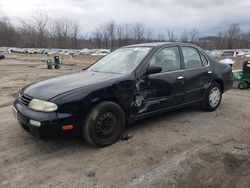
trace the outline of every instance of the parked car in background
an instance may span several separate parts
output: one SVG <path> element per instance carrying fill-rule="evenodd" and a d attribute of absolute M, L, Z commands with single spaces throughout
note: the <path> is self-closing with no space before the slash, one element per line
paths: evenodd
<path fill-rule="evenodd" d="M 221 55 L 223 57 L 236 57 L 238 53 L 237 51 L 223 51 Z"/>
<path fill-rule="evenodd" d="M 4 59 L 5 57 L 5 55 L 4 54 L 0 52 L 0 59 Z"/>
<path fill-rule="evenodd" d="M 96 56 L 105 56 L 109 54 L 109 52 L 105 51 L 101 51 L 94 53 L 93 53 L 89 55 Z"/>
<path fill-rule="evenodd" d="M 128 46 L 119 49 L 102 58 L 87 69 L 74 73 L 35 83 L 25 87 L 21 90 L 13 105 L 13 111 L 21 127 L 27 131 L 39 137 L 43 138 L 82 135 L 86 142 L 95 147 L 102 147 L 110 145 L 116 142 L 123 133 L 125 125 L 140 119 L 193 104 L 200 104 L 203 109 L 207 111 L 215 111 L 220 105 L 223 93 L 232 88 L 232 71 L 230 66 L 218 62 L 209 56 L 201 49 L 195 45 L 178 43 L 148 43 Z"/>
<path fill-rule="evenodd" d="M 222 53 L 221 51 L 217 50 L 212 50 L 214 51 L 205 52 L 209 55 L 210 55 L 215 58 L 220 57 L 221 57 Z"/>
<path fill-rule="evenodd" d="M 239 57 L 244 57 L 246 53 L 247 52 L 241 51 L 236 51 L 238 52 L 236 56 Z"/>
<path fill-rule="evenodd" d="M 246 52 L 244 56 L 245 57 L 249 58 L 250 56 L 250 52 Z"/>
<path fill-rule="evenodd" d="M 79 51 L 79 55 L 90 55 L 91 53 L 92 52 L 88 49 L 87 48 L 83 49 Z"/>

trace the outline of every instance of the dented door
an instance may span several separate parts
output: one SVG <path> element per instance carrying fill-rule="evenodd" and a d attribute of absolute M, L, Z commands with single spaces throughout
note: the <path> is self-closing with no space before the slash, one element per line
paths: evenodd
<path fill-rule="evenodd" d="M 160 111 L 169 108 L 182 104 L 184 101 L 184 80 L 177 78 L 183 76 L 183 71 L 176 71 L 178 72 L 164 73 L 146 76 L 138 80 L 137 83 L 136 104 L 138 108 L 138 112 L 139 114 L 148 113 L 156 111 Z"/>
<path fill-rule="evenodd" d="M 185 87 L 184 86 L 184 72 L 181 65 L 179 48 L 176 46 L 172 46 L 170 47 L 166 47 L 159 50 L 152 58 L 148 66 L 155 66 L 163 68 L 160 73 L 148 75 L 142 75 L 136 82 L 135 103 L 137 107 L 138 114 L 145 114 L 158 111 L 164 110 L 182 104 L 184 100 Z"/>

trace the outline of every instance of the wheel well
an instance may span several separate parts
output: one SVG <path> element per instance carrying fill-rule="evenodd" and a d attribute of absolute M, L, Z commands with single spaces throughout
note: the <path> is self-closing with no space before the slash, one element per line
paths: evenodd
<path fill-rule="evenodd" d="M 224 91 L 224 84 L 222 80 L 220 79 L 216 79 L 212 81 L 215 82 L 219 84 L 221 87 L 223 93 Z"/>
<path fill-rule="evenodd" d="M 92 105 L 90 109 L 89 108 L 88 112 L 95 106 L 100 103 L 105 102 L 109 102 L 107 101 L 113 102 L 120 106 L 124 113 L 125 117 L 126 124 L 128 123 L 128 119 L 129 115 L 127 110 L 124 105 L 123 105 L 115 98 L 103 98 L 105 99 L 95 101 Z"/>
<path fill-rule="evenodd" d="M 98 102 L 101 102 L 110 101 L 115 103 L 121 107 L 125 114 L 126 115 L 127 115 L 127 111 L 125 107 L 123 106 L 125 105 L 123 105 L 119 102 L 120 101 L 115 98 L 106 98 Z"/>

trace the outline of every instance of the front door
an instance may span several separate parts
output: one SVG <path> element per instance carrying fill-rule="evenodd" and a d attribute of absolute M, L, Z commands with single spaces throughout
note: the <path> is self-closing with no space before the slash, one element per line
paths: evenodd
<path fill-rule="evenodd" d="M 148 75 L 144 75 L 139 79 L 137 80 L 136 87 L 136 100 L 135 102 L 138 109 L 138 114 L 145 114 L 159 111 L 163 110 L 182 104 L 184 101 L 184 72 L 182 69 L 180 58 L 180 52 L 178 46 L 174 46 L 170 47 L 166 47 L 159 50 L 152 58 L 148 66 L 154 66 L 161 67 L 162 71 L 159 73 Z"/>

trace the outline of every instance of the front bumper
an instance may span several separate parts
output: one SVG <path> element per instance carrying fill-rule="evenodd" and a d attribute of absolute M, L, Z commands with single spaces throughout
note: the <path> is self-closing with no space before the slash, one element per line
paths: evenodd
<path fill-rule="evenodd" d="M 14 109 L 18 123 L 23 129 L 35 136 L 41 138 L 51 138 L 70 137 L 75 136 L 80 134 L 80 126 L 77 119 L 72 116 L 71 114 L 59 114 L 55 112 L 41 112 L 35 111 L 20 103 L 19 103 L 17 99 L 14 103 L 12 108 Z M 65 131 L 62 128 L 64 125 L 73 125 L 73 129 Z M 35 126 L 30 123 L 30 119 L 41 123 L 39 126 Z"/>

